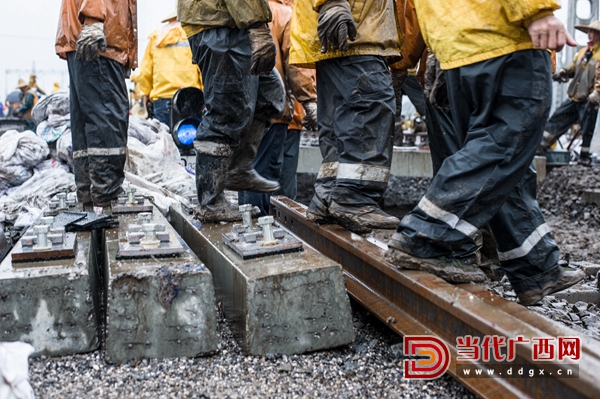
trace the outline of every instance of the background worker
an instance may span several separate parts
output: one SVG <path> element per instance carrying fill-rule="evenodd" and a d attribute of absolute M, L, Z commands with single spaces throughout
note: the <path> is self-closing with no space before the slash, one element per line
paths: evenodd
<path fill-rule="evenodd" d="M 600 106 L 600 62 L 596 62 L 595 78 L 594 89 L 588 98 L 588 106 L 593 108 L 597 111 Z M 586 149 L 589 155 L 589 149 L 591 142 L 593 138 L 593 130 L 591 135 L 582 144 L 582 152 Z M 580 157 L 579 163 L 587 166 L 591 166 L 591 160 L 588 154 L 588 159 Z"/>
<path fill-rule="evenodd" d="M 595 128 L 598 111 L 593 104 L 588 105 L 588 98 L 594 89 L 596 65 L 600 56 L 600 21 L 596 21 L 589 25 L 579 25 L 575 28 L 588 34 L 588 44 L 577 53 L 570 66 L 559 71 L 552 76 L 554 80 L 564 83 L 572 79 L 567 90 L 568 97 L 555 111 L 545 125 L 543 137 L 538 152 L 543 155 L 574 123 L 579 123 L 583 139 L 579 163 L 587 166 L 591 164 L 589 149 Z"/>
<path fill-rule="evenodd" d="M 388 242 L 387 260 L 405 268 L 429 271 L 451 282 L 482 282 L 486 276 L 475 265 L 458 259 L 455 255 L 466 244 L 475 240 L 479 229 L 489 223 L 497 244 L 501 265 L 521 303 L 525 305 L 535 304 L 544 296 L 571 286 L 583 278 L 581 270 L 558 267 L 559 251 L 535 199 L 536 176 L 531 164 L 543 132 L 542 125 L 549 113 L 551 88 L 550 80 L 551 72 L 550 54 L 543 49 L 561 49 L 565 43 L 576 44 L 552 12 L 560 7 L 556 1 L 514 1 L 508 6 L 498 1 L 456 0 L 451 3 L 440 0 L 416 0 L 415 4 L 425 42 L 437 57 L 444 71 L 453 126 L 446 134 L 454 134 L 461 148 L 444 160 L 425 195 L 414 209 L 404 217 L 397 231 Z M 483 26 L 489 34 L 481 34 Z"/>
<path fill-rule="evenodd" d="M 320 223 L 333 221 L 355 232 L 367 232 L 374 228 L 396 228 L 400 220 L 381 210 L 382 197 L 388 182 L 392 156 L 396 101 L 387 59 L 399 59 L 401 40 L 397 26 L 394 0 L 363 0 L 351 2 L 344 0 L 296 0 L 292 17 L 290 63 L 305 67 L 315 67 L 317 76 L 319 143 L 323 159 L 315 185 L 315 193 L 307 210 L 307 219 Z"/>
<path fill-rule="evenodd" d="M 37 80 L 36 82 L 37 76 L 34 74 L 30 74 L 29 87 L 34 91 L 38 97 L 45 96 L 46 92 L 40 88 L 38 87 Z"/>
<path fill-rule="evenodd" d="M 141 95 L 151 101 L 154 117 L 170 127 L 170 111 L 172 98 L 176 91 L 182 88 L 191 87 L 202 89 L 202 80 L 199 68 L 192 63 L 192 54 L 186 35 L 177 19 L 176 11 L 160 22 L 167 23 L 157 29 L 149 36 L 150 40 L 141 63 L 140 71 L 136 79 Z"/>
<path fill-rule="evenodd" d="M 262 176 L 273 181 L 279 181 L 281 187 L 280 194 L 296 197 L 296 171 L 298 159 L 300 132 L 297 127 L 293 130 L 288 130 L 295 117 L 300 117 L 301 112 L 304 116 L 304 124 L 308 130 L 317 130 L 317 115 L 316 92 L 314 70 L 301 68 L 289 64 L 290 32 L 290 24 L 292 13 L 292 8 L 284 4 L 284 0 L 268 0 L 272 13 L 271 34 L 277 49 L 276 68 L 283 80 L 286 94 L 286 99 L 282 116 L 273 120 L 269 127 L 265 131 L 253 164 L 257 172 Z M 260 209 L 260 217 L 269 214 L 271 194 L 248 191 L 239 191 L 238 196 L 238 204 L 253 204 Z M 295 103 L 302 105 L 296 109 Z"/>
<path fill-rule="evenodd" d="M 280 187 L 276 181 L 267 180 L 256 172 L 252 165 L 265 129 L 271 119 L 280 115 L 284 108 L 285 94 L 281 78 L 275 68 L 276 48 L 267 25 L 272 17 L 267 0 L 178 0 L 178 19 L 187 35 L 193 55 L 193 62 L 198 65 L 202 73 L 204 84 L 205 112 L 194 142 L 196 153 L 196 182 L 199 206 L 195 216 L 203 221 L 239 220 L 240 216 L 239 209 L 226 199 L 223 192 L 225 188 L 235 191 L 276 192 Z"/>
<path fill-rule="evenodd" d="M 32 116 L 32 110 L 36 103 L 37 104 L 39 98 L 35 93 L 25 81 L 21 79 L 19 79 L 17 87 L 22 93 L 21 97 L 21 101 L 19 105 L 14 109 L 13 115 L 25 121 L 27 125 L 27 129 L 35 132 L 36 126 Z"/>
<path fill-rule="evenodd" d="M 70 82 L 70 113 L 75 177 L 78 201 L 86 205 L 93 203 L 96 207 L 107 207 L 119 195 L 124 178 L 129 110 L 128 95 L 125 79 L 133 68 L 137 68 L 137 0 L 127 0 L 117 2 L 97 1 L 63 0 L 62 4 L 55 49 L 60 58 L 67 60 Z"/>

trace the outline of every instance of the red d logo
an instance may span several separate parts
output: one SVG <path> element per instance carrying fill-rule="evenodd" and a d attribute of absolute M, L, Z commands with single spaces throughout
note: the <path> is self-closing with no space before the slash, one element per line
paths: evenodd
<path fill-rule="evenodd" d="M 434 336 L 404 336 L 404 352 L 405 356 L 418 356 L 423 358 L 413 359 L 404 359 L 404 378 L 421 379 L 434 379 L 439 377 L 446 372 L 449 367 L 450 361 L 450 354 L 447 345 L 440 339 Z"/>

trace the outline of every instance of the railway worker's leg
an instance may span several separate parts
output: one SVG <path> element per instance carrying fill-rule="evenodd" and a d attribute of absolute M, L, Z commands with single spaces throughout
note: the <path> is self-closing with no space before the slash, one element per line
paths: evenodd
<path fill-rule="evenodd" d="M 238 207 L 230 203 L 223 194 L 228 176 L 232 176 L 231 168 L 245 158 L 241 147 L 242 137 L 260 142 L 268 117 L 258 120 L 254 117 L 259 91 L 260 77 L 250 74 L 250 61 L 252 52 L 248 36 L 244 30 L 225 28 L 215 28 L 203 31 L 189 38 L 194 59 L 203 74 L 206 111 L 194 142 L 196 153 L 196 179 L 199 207 L 197 216 L 204 221 L 236 220 L 239 216 Z M 246 179 L 245 183 L 255 187 L 255 191 L 262 191 L 254 179 Z M 254 150 L 251 156 L 255 155 L 255 148 L 245 148 L 249 151 Z M 251 166 L 252 158 L 248 169 L 254 171 Z M 259 184 L 267 180 L 260 178 Z"/>
<path fill-rule="evenodd" d="M 542 155 L 565 133 L 576 123 L 580 120 L 580 114 L 577 103 L 567 98 L 555 111 L 548 121 L 546 122 L 543 135 L 538 150 L 538 154 Z"/>
<path fill-rule="evenodd" d="M 74 101 L 79 102 L 73 108 L 76 114 L 73 135 L 74 159 L 78 192 L 87 203 L 86 188 L 88 183 L 92 202 L 97 206 L 106 207 L 121 193 L 121 186 L 124 180 L 124 167 L 126 159 L 126 153 L 128 122 L 128 98 L 125 80 L 125 68 L 118 62 L 101 56 L 98 60 L 88 62 L 76 60 L 74 51 L 68 55 L 69 68 L 72 75 L 71 82 L 76 87 L 70 91 L 75 94 Z"/>
<path fill-rule="evenodd" d="M 344 101 L 339 87 L 330 83 L 327 65 L 325 61 L 316 62 L 317 92 L 317 115 L 320 152 L 323 158 L 314 187 L 315 191 L 307 210 L 307 219 L 315 223 L 327 223 L 332 221 L 329 211 L 332 190 L 335 185 L 339 160 L 339 156 L 337 144 L 337 137 L 334 127 L 334 120 L 337 109 Z"/>
<path fill-rule="evenodd" d="M 329 90 L 337 86 L 338 94 L 334 100 L 335 108 L 332 114 L 325 117 L 333 116 L 332 126 L 335 133 L 339 162 L 329 203 L 329 213 L 337 223 L 355 232 L 366 232 L 373 228 L 386 229 L 396 229 L 399 223 L 398 219 L 383 212 L 379 206 L 388 183 L 391 161 L 395 111 L 395 95 L 392 87 L 391 76 L 384 57 L 374 56 L 353 56 L 322 61 L 318 63 L 317 75 L 322 77 L 317 84 L 317 90 Z M 319 97 L 319 106 L 323 103 Z"/>
<path fill-rule="evenodd" d="M 594 105 L 588 102 L 584 108 L 584 112 L 581 119 L 582 141 L 581 149 L 578 164 L 590 167 L 592 162 L 590 154 L 590 147 L 596 125 L 598 110 Z"/>
<path fill-rule="evenodd" d="M 518 52 L 446 72 L 452 113 L 457 132 L 466 132 L 464 144 L 461 150 L 445 160 L 428 191 L 417 207 L 404 218 L 397 233 L 390 239 L 388 258 L 402 266 L 432 271 L 451 282 L 484 280 L 478 269 L 458 261 L 452 256 L 452 252 L 495 216 L 527 174 L 543 131 L 540 127 L 548 114 L 550 98 L 549 63 L 548 54 L 542 51 L 528 50 Z M 555 284 L 559 275 L 550 271 L 556 264 L 546 265 L 540 273 L 532 273 L 542 286 Z M 510 233 L 494 231 L 497 240 Z M 521 217 L 529 219 L 534 216 L 523 211 Z M 527 237 L 533 233 L 522 231 Z M 516 243 L 520 237 L 512 237 Z M 529 225 L 537 224 L 534 219 Z"/>

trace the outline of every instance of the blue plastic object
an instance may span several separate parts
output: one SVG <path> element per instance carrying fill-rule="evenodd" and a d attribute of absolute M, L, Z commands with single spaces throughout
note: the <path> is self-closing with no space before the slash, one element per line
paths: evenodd
<path fill-rule="evenodd" d="M 178 129 L 177 136 L 181 144 L 187 146 L 192 144 L 196 136 L 197 127 L 192 124 L 182 124 Z"/>

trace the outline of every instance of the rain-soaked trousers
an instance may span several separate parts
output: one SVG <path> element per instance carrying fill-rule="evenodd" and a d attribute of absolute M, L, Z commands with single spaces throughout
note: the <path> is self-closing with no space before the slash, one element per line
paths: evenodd
<path fill-rule="evenodd" d="M 582 139 L 582 146 L 581 151 L 585 153 L 589 153 L 589 149 L 594 132 L 598 113 L 598 110 L 592 106 L 588 106 L 588 102 L 577 102 L 567 99 L 559 106 L 547 122 L 545 127 L 545 131 L 549 132 L 556 141 L 557 139 L 565 133 L 576 123 L 580 124 Z"/>
<path fill-rule="evenodd" d="M 380 205 L 388 182 L 392 157 L 395 114 L 395 97 L 390 75 L 385 58 L 380 56 L 351 56 L 320 61 L 316 63 L 318 108 L 319 144 L 323 159 L 315 185 L 315 196 L 323 205 L 328 206 L 332 200 L 341 205 Z"/>
<path fill-rule="evenodd" d="M 250 169 L 267 123 L 282 112 L 285 99 L 285 94 L 281 78 L 275 68 L 270 74 L 250 75 L 250 63 L 252 52 L 249 38 L 245 30 L 222 27 L 205 30 L 188 38 L 192 50 L 193 60 L 201 70 L 204 86 L 204 96 L 206 109 L 194 143 L 196 154 L 196 180 L 200 205 L 212 204 L 223 191 L 229 162 L 235 163 L 241 160 Z"/>
<path fill-rule="evenodd" d="M 542 283 L 558 280 L 558 261 L 559 251 L 535 199 L 536 189 L 536 175 L 532 162 L 543 133 L 543 124 L 549 113 L 551 93 L 550 60 L 547 52 L 536 50 L 524 50 L 467 66 L 445 71 L 454 129 L 443 134 L 454 134 L 450 142 L 460 143 L 460 150 L 444 159 L 428 190 L 415 209 L 404 217 L 390 244 L 419 257 L 453 256 L 453 252 L 474 240 L 478 230 L 488 223 L 497 242 L 499 259 L 516 293 L 541 288 Z"/>
<path fill-rule="evenodd" d="M 226 28 L 213 28 L 201 32 L 189 38 L 194 60 L 202 72 L 204 87 L 204 96 L 206 108 L 201 124 L 198 129 L 196 141 L 205 141 L 224 142 L 235 148 L 239 145 L 241 135 L 247 132 L 253 120 L 268 122 L 272 118 L 279 115 L 283 106 L 284 93 L 279 75 L 274 73 L 257 75 L 250 75 L 250 63 L 252 52 L 249 38 L 245 30 Z"/>
<path fill-rule="evenodd" d="M 83 203 L 93 203 L 98 206 L 107 206 L 119 195 L 124 177 L 124 167 L 126 160 L 129 107 L 128 93 L 125 81 L 125 67 L 116 61 L 100 56 L 97 61 L 87 62 L 76 60 L 74 52 L 68 52 L 67 59 L 70 81 L 70 114 L 75 175 L 78 200 Z"/>

